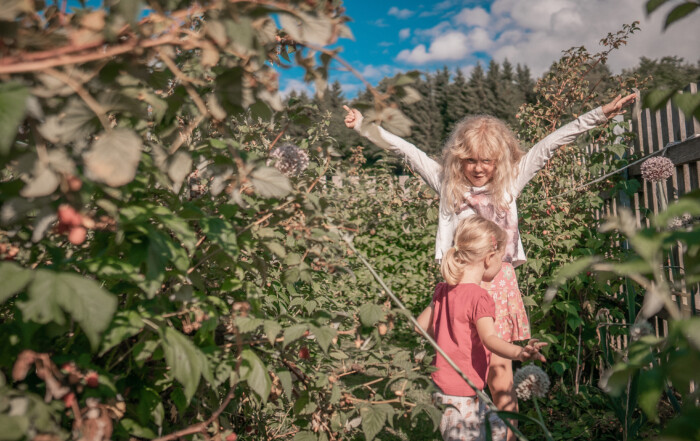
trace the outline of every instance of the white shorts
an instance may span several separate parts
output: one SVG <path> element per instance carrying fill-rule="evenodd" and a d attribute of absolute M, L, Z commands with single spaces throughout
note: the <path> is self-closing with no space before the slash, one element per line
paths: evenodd
<path fill-rule="evenodd" d="M 484 441 L 486 433 L 485 421 L 488 407 L 476 396 L 468 397 L 446 395 L 436 391 L 434 395 L 436 402 L 445 406 L 439 428 L 444 441 Z M 506 426 L 497 414 L 491 413 L 489 419 L 491 427 L 493 441 L 505 441 L 507 433 Z"/>

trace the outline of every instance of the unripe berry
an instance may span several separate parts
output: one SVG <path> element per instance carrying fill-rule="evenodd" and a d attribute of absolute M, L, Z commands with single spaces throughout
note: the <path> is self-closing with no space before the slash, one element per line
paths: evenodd
<path fill-rule="evenodd" d="M 75 399 L 75 394 L 73 392 L 69 392 L 69 393 L 63 396 L 62 399 L 66 408 L 71 408 L 76 398 Z"/>
<path fill-rule="evenodd" d="M 81 217 L 79 213 L 71 206 L 67 204 L 61 204 L 58 209 L 58 213 L 59 223 L 70 226 L 77 226 L 81 225 Z"/>
<path fill-rule="evenodd" d="M 227 441 L 237 441 L 237 434 L 235 433 L 231 433 L 224 439 Z"/>
<path fill-rule="evenodd" d="M 78 177 L 74 176 L 69 176 L 66 181 L 67 181 L 67 184 L 70 191 L 75 192 L 79 191 L 82 187 L 82 182 Z"/>
<path fill-rule="evenodd" d="M 299 349 L 298 355 L 300 359 L 304 359 L 305 360 L 310 358 L 310 353 L 308 347 L 304 346 Z"/>
<path fill-rule="evenodd" d="M 68 235 L 68 240 L 74 245 L 79 245 L 83 243 L 86 239 L 87 231 L 84 227 L 80 226 L 76 226 L 71 229 Z"/>
<path fill-rule="evenodd" d="M 99 380 L 98 375 L 95 371 L 91 371 L 86 374 L 85 378 L 86 382 L 86 385 L 91 388 L 97 388 L 99 384 Z"/>
<path fill-rule="evenodd" d="M 378 326 L 378 331 L 380 335 L 384 336 L 387 332 L 388 329 L 386 324 L 382 323 L 381 322 Z"/>

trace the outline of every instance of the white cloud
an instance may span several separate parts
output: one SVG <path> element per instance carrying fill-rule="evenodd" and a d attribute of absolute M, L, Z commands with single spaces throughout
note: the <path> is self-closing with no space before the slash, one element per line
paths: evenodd
<path fill-rule="evenodd" d="M 396 17 L 400 19 L 406 19 L 410 17 L 414 14 L 414 11 L 412 11 L 408 9 L 398 9 L 400 8 L 394 6 L 389 9 L 388 14 Z"/>
<path fill-rule="evenodd" d="M 469 65 L 461 67 L 459 69 L 462 73 L 466 79 L 469 79 L 473 70 L 474 70 L 475 66 L 476 65 Z"/>
<path fill-rule="evenodd" d="M 395 72 L 396 68 L 392 66 L 388 65 L 382 65 L 378 66 L 372 65 L 367 65 L 361 72 L 362 76 L 368 79 L 380 79 Z"/>
<path fill-rule="evenodd" d="M 476 7 L 472 9 L 466 8 L 462 9 L 453 19 L 457 24 L 462 24 L 468 26 L 475 26 L 484 27 L 488 26 L 490 20 L 490 16 L 487 11 L 480 7 Z"/>
<path fill-rule="evenodd" d="M 454 2 L 453 0 L 445 0 L 443 1 L 438 3 L 434 5 L 433 9 L 437 11 L 441 11 L 449 8 L 453 6 Z"/>
<path fill-rule="evenodd" d="M 439 23 L 433 27 L 428 29 L 418 29 L 414 30 L 414 35 L 421 38 L 427 38 L 434 39 L 440 36 L 446 32 L 455 29 L 448 21 L 444 21 Z"/>
<path fill-rule="evenodd" d="M 402 61 L 414 64 L 422 64 L 435 61 L 458 60 L 467 55 L 470 37 L 460 32 L 453 31 L 440 36 L 435 39 L 427 50 L 424 44 L 419 45 L 412 50 L 407 49 L 400 52 L 396 59 Z"/>
<path fill-rule="evenodd" d="M 369 23 L 377 27 L 387 27 L 389 26 L 387 23 L 386 24 L 382 18 L 380 18 Z"/>
<path fill-rule="evenodd" d="M 660 8 L 648 17 L 644 11 L 644 3 L 637 0 L 590 0 L 579 2 L 572 0 L 496 0 L 487 8 L 472 4 L 460 10 L 450 21 L 443 21 L 428 29 L 412 29 L 410 34 L 422 44 L 398 53 L 396 60 L 414 64 L 455 60 L 471 63 L 473 52 L 485 52 L 499 62 L 506 58 L 514 64 L 519 63 L 527 65 L 535 76 L 539 76 L 570 47 L 585 46 L 592 54 L 603 50 L 599 43 L 608 33 L 616 33 L 623 25 L 639 19 L 641 30 L 631 36 L 626 46 L 612 52 L 607 64 L 614 73 L 636 66 L 640 57 L 657 58 L 668 55 L 680 56 L 690 63 L 697 63 L 700 53 L 697 48 L 700 24 L 700 13 L 696 12 L 670 26 L 666 32 L 662 32 L 663 22 L 673 4 Z M 433 12 L 440 5 L 453 8 L 456 2 L 448 0 L 432 7 Z"/>
<path fill-rule="evenodd" d="M 466 50 L 469 52 L 476 52 L 485 51 L 489 49 L 493 46 L 493 42 L 491 38 L 486 30 L 482 28 L 476 28 L 469 32 L 467 42 L 467 46 Z"/>
<path fill-rule="evenodd" d="M 284 89 L 280 90 L 280 95 L 285 99 L 294 91 L 298 94 L 305 92 L 309 96 L 313 96 L 315 93 L 315 89 L 311 85 L 299 80 L 293 79 L 289 79 L 285 85 Z"/>
<path fill-rule="evenodd" d="M 409 28 L 404 28 L 399 31 L 399 37 L 402 41 L 403 40 L 407 38 L 410 37 L 411 31 L 411 29 Z"/>

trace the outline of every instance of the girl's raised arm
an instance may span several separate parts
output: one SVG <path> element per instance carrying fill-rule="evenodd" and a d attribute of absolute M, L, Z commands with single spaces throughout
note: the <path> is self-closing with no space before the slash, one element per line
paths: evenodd
<path fill-rule="evenodd" d="M 522 361 L 535 360 L 546 361 L 544 357 L 539 351 L 540 348 L 547 345 L 548 343 L 540 342 L 536 339 L 531 339 L 525 347 L 521 347 L 505 341 L 500 338 L 495 331 L 494 320 L 492 317 L 480 317 L 476 323 L 477 331 L 482 342 L 487 349 L 493 353 L 505 358 Z"/>
<path fill-rule="evenodd" d="M 347 127 L 356 131 L 379 147 L 392 153 L 404 159 L 414 171 L 418 173 L 425 182 L 434 190 L 439 194 L 441 186 L 441 167 L 439 163 L 432 159 L 424 152 L 419 149 L 414 145 L 374 124 L 363 124 L 363 115 L 356 109 L 351 109 L 347 106 L 342 106 L 347 113 L 344 121 Z"/>
<path fill-rule="evenodd" d="M 572 142 L 581 134 L 606 122 L 614 116 L 625 113 L 623 107 L 635 101 L 635 94 L 630 94 L 624 97 L 619 95 L 609 103 L 586 113 L 558 129 L 533 146 L 521 160 L 517 179 L 515 185 L 515 196 L 519 195 L 524 187 L 547 162 L 558 148 Z"/>

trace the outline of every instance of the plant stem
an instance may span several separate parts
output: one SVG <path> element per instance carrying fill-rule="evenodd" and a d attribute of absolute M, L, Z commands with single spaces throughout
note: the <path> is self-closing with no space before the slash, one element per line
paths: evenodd
<path fill-rule="evenodd" d="M 533 396 L 533 402 L 537 412 L 539 420 L 540 420 L 542 428 L 548 441 L 553 441 L 552 435 L 551 434 L 544 423 L 544 421 L 543 416 L 539 407 L 537 398 Z"/>

